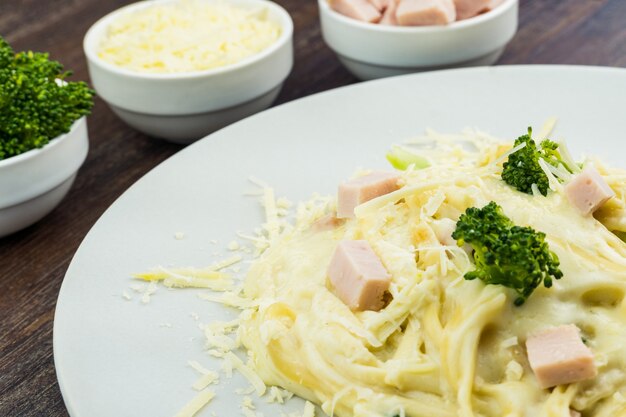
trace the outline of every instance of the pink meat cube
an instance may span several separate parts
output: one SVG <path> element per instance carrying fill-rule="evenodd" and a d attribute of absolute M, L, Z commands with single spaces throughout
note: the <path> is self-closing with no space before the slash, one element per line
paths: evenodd
<path fill-rule="evenodd" d="M 492 0 L 454 0 L 456 11 L 456 16 L 457 20 L 461 20 L 473 17 L 477 15 L 482 12 L 489 10 L 492 2 Z"/>
<path fill-rule="evenodd" d="M 504 0 L 490 0 L 488 5 L 487 8 L 488 10 L 492 10 L 494 9 L 504 2 Z"/>
<path fill-rule="evenodd" d="M 569 200 L 583 215 L 587 215 L 591 214 L 611 198 L 615 196 L 614 192 L 599 173 L 591 166 L 586 168 L 579 174 L 570 180 L 565 186 L 565 192 Z"/>
<path fill-rule="evenodd" d="M 391 277 L 367 241 L 362 240 L 346 241 L 339 242 L 328 268 L 328 275 L 336 296 L 350 308 L 357 311 L 370 310 L 379 311 L 384 305 L 383 297 L 389 286 Z"/>
<path fill-rule="evenodd" d="M 526 345 L 529 363 L 541 387 L 546 388 L 579 381 L 595 377 L 597 373 L 593 355 L 589 348 L 582 342 L 579 330 L 575 325 L 564 325 L 551 328 L 528 338 Z"/>
<path fill-rule="evenodd" d="M 382 15 L 368 0 L 329 0 L 329 3 L 332 9 L 346 16 L 359 20 L 372 23 L 375 23 L 379 21 Z"/>
<path fill-rule="evenodd" d="M 397 7 L 396 14 L 396 18 L 399 25 L 406 26 L 443 25 L 453 22 L 456 18 L 456 13 L 453 0 L 401 0 Z"/>
<path fill-rule="evenodd" d="M 383 15 L 379 23 L 383 25 L 398 25 L 396 17 L 396 13 L 399 0 L 389 0 L 389 3 L 383 14 Z"/>
<path fill-rule="evenodd" d="M 393 1 L 394 0 L 368 0 L 370 4 L 371 4 L 381 13 L 388 7 L 389 3 Z"/>
<path fill-rule="evenodd" d="M 575 410 L 571 410 L 570 408 L 570 417 L 581 417 L 581 413 Z"/>
<path fill-rule="evenodd" d="M 374 198 L 387 194 L 398 189 L 398 184 L 399 177 L 397 174 L 386 172 L 373 172 L 367 175 L 353 179 L 340 185 L 338 191 L 337 214 L 337 218 L 350 218 L 354 217 L 354 208 L 359 205 Z"/>

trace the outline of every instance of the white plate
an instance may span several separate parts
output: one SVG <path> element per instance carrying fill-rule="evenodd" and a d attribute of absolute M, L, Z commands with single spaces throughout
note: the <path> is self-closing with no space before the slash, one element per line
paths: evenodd
<path fill-rule="evenodd" d="M 131 302 L 121 296 L 131 283 L 130 274 L 156 265 L 205 266 L 217 259 L 211 254 L 235 238 L 236 231 L 250 231 L 263 220 L 257 199 L 241 196 L 250 186 L 247 179 L 251 174 L 273 185 L 277 193 L 296 200 L 308 197 L 314 191 L 332 195 L 338 183 L 358 167 L 387 168 L 384 155 L 389 146 L 421 133 L 428 127 L 452 133 L 473 125 L 500 137 L 512 139 L 524 133 L 528 124 L 538 127 L 549 116 L 559 117 L 558 135 L 567 138 L 575 154 L 586 152 L 597 154 L 623 166 L 626 149 L 626 71 L 604 68 L 527 66 L 523 67 L 496 67 L 435 72 L 365 83 L 310 97 L 254 116 L 220 131 L 178 153 L 137 182 L 99 220 L 82 243 L 67 272 L 59 295 L 54 326 L 54 357 L 62 393 L 71 417 L 149 417 L 172 416 L 195 394 L 190 386 L 197 376 L 185 363 L 192 358 L 216 370 L 220 364 L 202 352 L 203 338 L 191 313 L 198 313 L 201 322 L 234 316 L 235 312 L 196 298 L 196 290 L 159 290 L 145 306 L 135 293 Z M 198 415 L 239 416 L 241 397 L 234 390 L 249 385 L 237 375 L 231 381 L 222 377 L 215 401 Z M 266 416 L 280 415 L 278 407 L 260 407 Z M 302 409 L 297 400 L 289 405 L 289 410 Z M 175 232 L 185 232 L 185 239 L 175 240 Z M 210 244 L 211 239 L 219 240 L 219 245 Z"/>

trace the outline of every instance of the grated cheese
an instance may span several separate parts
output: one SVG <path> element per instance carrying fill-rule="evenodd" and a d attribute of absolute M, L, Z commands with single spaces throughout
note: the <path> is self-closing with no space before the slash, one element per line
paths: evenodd
<path fill-rule="evenodd" d="M 512 336 L 514 337 L 511 337 L 502 341 L 500 345 L 502 349 L 506 349 L 515 346 L 517 346 L 519 342 L 517 336 Z"/>
<path fill-rule="evenodd" d="M 224 291 L 232 289 L 233 283 L 231 276 L 218 271 L 222 269 L 240 262 L 242 258 L 239 254 L 231 257 L 215 263 L 209 267 L 201 269 L 193 268 L 189 268 L 167 269 L 163 267 L 158 267 L 148 272 L 144 273 L 134 274 L 134 278 L 150 281 L 150 288 L 156 289 L 155 281 L 162 281 L 165 286 L 184 288 L 189 287 L 210 289 L 216 291 Z M 138 287 L 137 292 L 142 291 Z"/>
<path fill-rule="evenodd" d="M 557 123 L 557 118 L 555 117 L 549 117 L 545 122 L 539 132 L 537 136 L 539 138 L 545 138 L 549 137 L 552 133 Z"/>
<path fill-rule="evenodd" d="M 508 381 L 518 381 L 522 378 L 524 371 L 523 367 L 515 360 L 511 360 L 506 366 L 505 371 L 505 376 Z"/>
<path fill-rule="evenodd" d="M 277 40 L 281 33 L 281 26 L 268 18 L 267 8 L 263 7 L 253 9 L 234 6 L 222 1 L 209 2 L 197 0 L 182 0 L 147 7 L 121 16 L 109 25 L 107 35 L 101 43 L 98 56 L 107 62 L 137 72 L 160 73 L 175 73 L 207 70 L 234 64 L 267 48 Z"/>
<path fill-rule="evenodd" d="M 251 397 L 247 396 L 246 395 L 243 399 L 242 404 L 243 407 L 248 408 L 252 410 L 256 409 L 256 408 L 253 403 Z"/>
<path fill-rule="evenodd" d="M 314 404 L 309 401 L 306 401 L 305 403 L 303 412 L 302 417 L 315 417 L 315 408 Z"/>
<path fill-rule="evenodd" d="M 151 296 L 157 291 L 157 287 L 155 283 L 151 282 L 142 294 L 141 301 L 144 304 L 148 304 L 151 300 Z"/>
<path fill-rule="evenodd" d="M 220 303 L 224 305 L 241 309 L 246 308 L 252 307 L 258 304 L 258 303 L 250 299 L 238 296 L 237 294 L 230 292 L 225 292 L 220 295 L 210 293 L 206 293 L 198 294 L 198 297 L 204 300 L 209 301 Z"/>
<path fill-rule="evenodd" d="M 266 398 L 266 402 L 271 403 L 276 403 L 283 404 L 285 400 L 284 399 L 281 389 L 275 386 L 270 386 L 268 394 Z"/>
<path fill-rule="evenodd" d="M 235 255 L 233 256 L 225 259 L 212 265 L 210 268 L 214 270 L 219 270 L 233 265 L 241 261 L 243 256 L 239 255 Z"/>
<path fill-rule="evenodd" d="M 251 394 L 255 392 L 255 390 L 254 386 L 251 386 L 251 385 L 246 388 L 239 388 L 235 390 L 235 393 L 239 395 L 247 395 Z"/>
<path fill-rule="evenodd" d="M 238 370 L 254 387 L 257 395 L 262 396 L 266 390 L 266 386 L 260 377 L 237 356 L 231 352 L 227 352 L 225 355 L 225 362 L 230 362 L 233 368 Z"/>
<path fill-rule="evenodd" d="M 267 230 L 269 240 L 271 241 L 275 239 L 279 233 L 280 228 L 279 226 L 276 202 L 274 194 L 274 190 L 268 187 L 264 189 L 263 200 L 263 204 L 265 209 L 266 215 L 266 222 L 263 227 Z"/>
<path fill-rule="evenodd" d="M 198 391 L 201 391 L 211 384 L 215 384 L 219 383 L 219 374 L 213 371 L 209 371 L 200 377 L 192 386 L 192 388 Z"/>
<path fill-rule="evenodd" d="M 188 365 L 194 369 L 194 370 L 203 375 L 209 373 L 210 371 L 201 365 L 199 362 L 195 361 L 188 361 Z"/>
<path fill-rule="evenodd" d="M 199 393 L 177 413 L 174 417 L 193 417 L 197 413 L 207 404 L 215 397 L 215 393 L 209 390 L 205 391 L 202 391 Z"/>

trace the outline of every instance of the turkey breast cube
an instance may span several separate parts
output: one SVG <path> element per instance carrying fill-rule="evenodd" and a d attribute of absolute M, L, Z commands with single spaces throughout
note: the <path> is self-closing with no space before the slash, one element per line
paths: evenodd
<path fill-rule="evenodd" d="M 614 192 L 594 167 L 587 167 L 579 174 L 570 180 L 565 186 L 565 192 L 571 204 L 575 206 L 583 215 L 588 215 L 592 213 L 600 207 L 611 198 L 615 196 Z"/>
<path fill-rule="evenodd" d="M 491 0 L 453 0 L 455 6 L 456 12 L 456 16 L 457 20 L 461 20 L 473 17 L 484 11 L 488 10 L 492 7 L 492 3 L 496 3 Z"/>
<path fill-rule="evenodd" d="M 367 175 L 353 179 L 340 185 L 338 190 L 337 213 L 338 218 L 354 218 L 354 208 L 359 205 L 374 198 L 393 192 L 399 188 L 398 184 L 399 176 L 396 174 L 388 172 L 373 172 Z"/>
<path fill-rule="evenodd" d="M 396 14 L 396 18 L 399 25 L 404 26 L 446 25 L 452 22 L 456 19 L 456 13 L 453 0 L 401 0 L 397 7 Z"/>
<path fill-rule="evenodd" d="M 381 14 L 388 7 L 389 3 L 393 2 L 395 0 L 368 0 L 370 4 L 372 4 Z"/>
<path fill-rule="evenodd" d="M 379 23 L 383 25 L 390 25 L 394 26 L 398 24 L 396 17 L 396 12 L 399 0 L 389 0 L 388 6 L 387 6 Z"/>
<path fill-rule="evenodd" d="M 337 297 L 351 309 L 357 311 L 370 310 L 379 311 L 384 305 L 384 294 L 389 288 L 391 277 L 367 241 L 361 240 L 348 240 L 339 242 L 328 268 L 328 276 Z"/>
<path fill-rule="evenodd" d="M 564 325 L 551 328 L 528 338 L 526 344 L 529 363 L 541 387 L 546 388 L 581 381 L 595 377 L 597 373 L 593 355 L 589 348 L 582 342 L 579 330 L 575 325 Z"/>
<path fill-rule="evenodd" d="M 359 20 L 372 23 L 378 22 L 381 17 L 381 13 L 367 0 L 331 0 L 330 3 L 331 8 L 341 14 Z"/>

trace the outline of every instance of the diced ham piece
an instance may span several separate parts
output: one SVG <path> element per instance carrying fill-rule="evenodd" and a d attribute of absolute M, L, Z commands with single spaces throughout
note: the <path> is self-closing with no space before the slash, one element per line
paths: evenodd
<path fill-rule="evenodd" d="M 570 202 L 584 215 L 588 215 L 592 213 L 600 207 L 611 198 L 615 196 L 614 192 L 599 173 L 591 166 L 586 168 L 579 174 L 570 180 L 565 186 L 565 192 Z"/>
<path fill-rule="evenodd" d="M 395 0 L 368 0 L 370 4 L 372 4 L 381 14 L 388 7 L 389 3 L 393 2 Z"/>
<path fill-rule="evenodd" d="M 359 20 L 372 23 L 378 22 L 382 15 L 368 0 L 330 0 L 330 5 L 332 9 L 346 16 Z"/>
<path fill-rule="evenodd" d="M 379 23 L 383 25 L 398 25 L 396 17 L 396 12 L 399 0 L 389 0 L 389 3 L 383 14 L 383 15 Z"/>
<path fill-rule="evenodd" d="M 575 410 L 571 410 L 570 408 L 570 417 L 581 417 L 581 413 Z"/>
<path fill-rule="evenodd" d="M 564 325 L 552 328 L 527 338 L 526 345 L 529 363 L 541 387 L 546 388 L 558 385 L 571 383 L 592 378 L 598 375 L 592 352 L 581 340 L 579 329 L 574 325 Z"/>
<path fill-rule="evenodd" d="M 351 309 L 359 311 L 368 310 L 380 310 L 384 305 L 383 297 L 389 286 L 391 277 L 367 241 L 361 240 L 348 240 L 339 242 L 328 268 L 328 275 L 336 296 Z"/>
<path fill-rule="evenodd" d="M 448 24 L 456 20 L 456 15 L 455 6 L 453 0 L 401 0 L 396 11 L 396 18 L 399 25 L 404 26 L 444 25 Z"/>
<path fill-rule="evenodd" d="M 494 9 L 504 2 L 504 0 L 490 0 L 488 5 L 487 8 L 488 10 L 492 10 Z"/>
<path fill-rule="evenodd" d="M 340 185 L 338 191 L 337 214 L 337 218 L 350 218 L 354 217 L 354 208 L 359 205 L 372 199 L 399 189 L 398 183 L 399 177 L 397 174 L 386 172 L 373 172 L 367 175 L 353 179 Z"/>
<path fill-rule="evenodd" d="M 484 11 L 489 10 L 491 4 L 494 0 L 453 0 L 456 10 L 456 16 L 457 20 L 461 20 L 473 17 Z"/>

